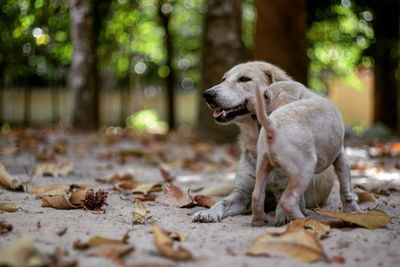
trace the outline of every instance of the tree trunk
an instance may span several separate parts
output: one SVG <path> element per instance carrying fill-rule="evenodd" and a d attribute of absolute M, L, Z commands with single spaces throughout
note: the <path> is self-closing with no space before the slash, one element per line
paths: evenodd
<path fill-rule="evenodd" d="M 69 83 L 75 95 L 75 104 L 73 112 L 73 126 L 81 130 L 94 130 L 98 128 L 99 117 L 98 94 L 98 83 L 96 45 L 96 38 L 94 28 L 93 2 L 90 0 L 70 0 L 71 32 L 71 38 L 74 51 L 70 72 Z"/>
<path fill-rule="evenodd" d="M 242 39 L 242 26 L 241 21 L 242 1 L 238 0 L 207 0 L 208 7 L 205 22 L 203 37 L 204 42 L 203 46 L 202 63 L 202 85 L 199 96 L 199 105 L 197 126 L 196 129 L 199 136 L 205 138 L 223 142 L 230 142 L 236 138 L 238 131 L 236 126 L 222 126 L 215 123 L 210 111 L 203 100 L 202 95 L 203 91 L 221 82 L 222 75 L 235 65 L 242 62 L 245 58 L 245 48 Z"/>
<path fill-rule="evenodd" d="M 306 52 L 307 47 L 306 38 L 306 0 L 256 0 L 257 15 L 256 30 L 255 45 L 252 57 L 256 60 L 262 60 L 277 65 L 283 69 L 297 81 L 307 84 L 308 78 L 308 60 Z"/>
<path fill-rule="evenodd" d="M 165 43 L 164 45 L 167 53 L 166 58 L 166 64 L 169 69 L 169 73 L 165 79 L 166 89 L 167 111 L 167 115 L 169 130 L 173 130 L 176 128 L 175 113 L 175 93 L 174 89 L 175 83 L 175 72 L 173 66 L 173 49 L 172 34 L 170 30 L 170 17 L 173 7 L 169 2 L 163 1 L 160 0 L 159 5 L 159 15 L 161 19 L 162 25 L 164 29 L 166 34 L 165 39 Z"/>
<path fill-rule="evenodd" d="M 399 16 L 400 2 L 397 0 L 388 0 L 383 3 L 371 1 L 374 14 L 373 26 L 375 35 L 375 43 L 370 49 L 372 55 L 374 59 L 374 73 L 375 79 L 374 102 L 374 122 L 379 122 L 384 124 L 393 130 L 400 131 L 399 122 L 399 97 L 398 86 L 395 74 L 396 70 L 399 66 L 399 58 L 398 53 L 393 53 L 398 49 L 399 41 Z"/>

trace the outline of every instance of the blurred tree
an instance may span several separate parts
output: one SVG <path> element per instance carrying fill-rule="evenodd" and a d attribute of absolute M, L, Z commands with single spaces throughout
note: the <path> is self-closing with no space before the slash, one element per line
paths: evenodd
<path fill-rule="evenodd" d="M 291 76 L 302 83 L 307 84 L 307 69 L 308 65 L 306 35 L 307 28 L 306 25 L 306 0 L 256 0 L 257 16 L 255 44 L 254 50 L 252 55 L 253 59 L 266 61 L 276 65 L 282 68 Z"/>
<path fill-rule="evenodd" d="M 175 70 L 173 66 L 174 51 L 173 40 L 170 23 L 171 13 L 173 12 L 175 1 L 159 0 L 159 16 L 161 20 L 161 24 L 165 31 L 164 44 L 166 51 L 166 67 L 168 68 L 168 72 L 165 78 L 166 92 L 167 114 L 167 118 L 169 130 L 173 130 L 176 128 L 175 115 L 175 89 L 174 91 L 176 77 Z"/>
<path fill-rule="evenodd" d="M 374 1 L 371 0 L 367 2 L 373 13 L 373 20 L 372 22 L 375 35 L 375 41 L 370 48 L 369 52 L 372 56 L 374 60 L 375 89 L 374 92 L 374 121 L 383 123 L 391 129 L 400 131 L 400 119 L 399 121 L 400 108 L 399 79 L 396 79 L 396 71 L 399 71 L 400 49 L 400 0 Z"/>
<path fill-rule="evenodd" d="M 93 130 L 97 129 L 99 122 L 99 83 L 97 51 L 98 43 L 103 20 L 106 16 L 110 5 L 110 1 L 103 1 L 96 3 L 92 0 L 70 0 L 71 32 L 71 37 L 74 50 L 70 74 L 70 86 L 75 94 L 75 104 L 73 116 L 73 126 L 82 130 Z"/>
<path fill-rule="evenodd" d="M 215 123 L 208 108 L 202 98 L 202 92 L 207 89 L 219 83 L 224 73 L 235 65 L 242 62 L 245 58 L 245 47 L 242 38 L 242 24 L 241 19 L 242 13 L 242 1 L 236 0 L 207 0 L 207 10 L 204 29 L 202 59 L 202 83 L 199 98 L 200 105 L 199 106 L 198 117 L 196 130 L 201 137 L 223 142 L 228 142 L 233 140 L 236 136 L 238 131 L 234 126 L 222 126 Z"/>

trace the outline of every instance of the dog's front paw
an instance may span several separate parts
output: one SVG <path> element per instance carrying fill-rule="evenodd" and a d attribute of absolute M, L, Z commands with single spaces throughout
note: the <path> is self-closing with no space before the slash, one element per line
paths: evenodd
<path fill-rule="evenodd" d="M 221 202 L 221 204 L 217 204 L 212 207 L 211 209 L 198 211 L 193 216 L 193 222 L 207 223 L 214 222 L 220 222 L 224 217 L 224 207 Z"/>
<path fill-rule="evenodd" d="M 274 225 L 277 226 L 281 226 L 286 224 L 290 222 L 290 220 L 289 218 L 280 206 L 278 205 L 276 209 L 275 214 Z"/>
<path fill-rule="evenodd" d="M 362 213 L 362 211 L 358 204 L 357 204 L 355 200 L 354 200 L 350 202 L 348 202 L 343 204 L 343 211 L 347 213 L 354 211 L 360 213 Z"/>

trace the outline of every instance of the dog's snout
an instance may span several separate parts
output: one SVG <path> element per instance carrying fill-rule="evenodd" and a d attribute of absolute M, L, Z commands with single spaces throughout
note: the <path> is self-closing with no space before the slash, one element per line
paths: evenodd
<path fill-rule="evenodd" d="M 208 90 L 204 92 L 203 95 L 204 100 L 208 103 L 213 103 L 214 101 L 215 95 L 216 97 L 216 92 L 212 90 Z"/>

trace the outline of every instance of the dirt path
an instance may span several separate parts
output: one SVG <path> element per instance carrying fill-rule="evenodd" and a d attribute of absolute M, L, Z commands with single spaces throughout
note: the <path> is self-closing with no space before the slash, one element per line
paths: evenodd
<path fill-rule="evenodd" d="M 0 248 L 27 232 L 33 239 L 38 249 L 45 253 L 52 253 L 57 246 L 68 252 L 71 258 L 76 258 L 79 266 L 115 266 L 114 262 L 105 258 L 88 256 L 83 252 L 72 249 L 73 243 L 78 240 L 87 241 L 91 236 L 100 235 L 112 238 L 121 238 L 127 231 L 130 236 L 129 243 L 135 246 L 135 250 L 122 259 L 127 266 L 140 263 L 165 264 L 173 266 L 297 266 L 308 265 L 288 258 L 248 257 L 243 252 L 255 238 L 273 227 L 254 228 L 250 226 L 251 216 L 239 216 L 227 218 L 220 223 L 208 224 L 196 224 L 192 222 L 191 215 L 200 208 L 185 209 L 173 207 L 164 201 L 163 192 L 156 193 L 157 199 L 153 202 L 144 202 L 151 215 L 150 221 L 155 220 L 164 228 L 178 230 L 189 235 L 188 239 L 181 244 L 193 254 L 195 259 L 191 262 L 181 263 L 170 260 L 161 256 L 154 245 L 151 224 L 132 225 L 132 212 L 133 202 L 125 199 L 127 195 L 112 189 L 112 185 L 96 183 L 95 178 L 105 178 L 117 173 L 131 172 L 136 179 L 145 182 L 163 182 L 158 166 L 151 163 L 160 160 L 171 163 L 172 174 L 176 176 L 176 184 L 184 188 L 190 188 L 196 191 L 221 182 L 232 181 L 234 174 L 236 158 L 226 151 L 235 150 L 230 146 L 211 146 L 201 143 L 190 144 L 180 135 L 167 142 L 154 138 L 150 140 L 115 137 L 102 137 L 91 135 L 68 134 L 57 132 L 48 133 L 3 135 L 0 139 L 0 162 L 5 165 L 9 173 L 23 180 L 28 180 L 30 171 L 38 164 L 37 157 L 44 156 L 42 152 L 45 148 L 52 156 L 54 147 L 62 141 L 66 141 L 65 154 L 54 154 L 58 161 L 71 161 L 74 165 L 73 172 L 65 177 L 45 177 L 40 175 L 32 179 L 38 185 L 61 183 L 92 184 L 109 192 L 105 213 L 93 213 L 83 209 L 61 210 L 41 207 L 41 200 L 31 194 L 0 189 L 0 202 L 8 201 L 20 204 L 22 209 L 12 213 L 4 212 L 0 214 L 0 219 L 12 225 L 13 231 L 0 235 Z M 360 205 L 363 209 L 377 207 L 393 217 L 392 221 L 383 229 L 369 230 L 361 228 L 348 228 L 332 229 L 328 237 L 320 241 L 328 257 L 342 256 L 346 262 L 342 266 L 398 266 L 400 259 L 400 191 L 389 191 L 388 195 L 380 195 L 377 201 Z M 338 210 L 340 203 L 336 185 L 325 208 Z M 121 156 L 125 152 L 134 150 L 138 153 L 135 157 Z M 396 169 L 381 169 L 381 173 L 396 175 Z M 359 154 L 351 155 L 353 162 L 360 162 Z M 18 152 L 11 150 L 16 143 L 23 149 Z M 333 265 L 328 263 L 318 262 L 312 266 Z M 212 150 L 210 158 L 203 156 Z M 365 173 L 358 177 L 365 177 Z"/>

